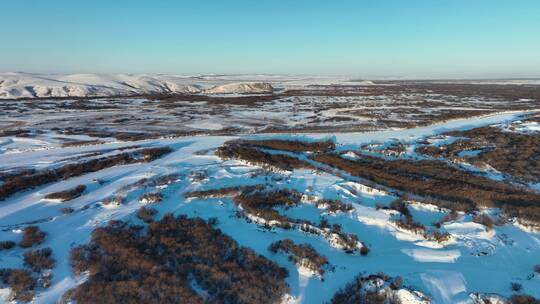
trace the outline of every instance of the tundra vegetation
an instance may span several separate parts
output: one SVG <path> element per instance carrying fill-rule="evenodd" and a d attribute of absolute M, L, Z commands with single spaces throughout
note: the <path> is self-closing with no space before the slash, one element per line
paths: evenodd
<path fill-rule="evenodd" d="M 289 287 L 285 282 L 288 272 L 273 262 L 257 254 L 253 250 L 240 246 L 228 236 L 200 218 L 175 217 L 171 214 L 165 214 L 161 220 L 148 224 L 147 229 L 118 221 L 112 222 L 107 226 L 94 230 L 90 243 L 74 248 L 71 253 L 71 263 L 76 274 L 88 273 L 88 280 L 64 294 L 64 300 L 68 301 L 72 300 L 78 303 L 160 302 L 205 303 L 276 303 L 289 291 Z"/>

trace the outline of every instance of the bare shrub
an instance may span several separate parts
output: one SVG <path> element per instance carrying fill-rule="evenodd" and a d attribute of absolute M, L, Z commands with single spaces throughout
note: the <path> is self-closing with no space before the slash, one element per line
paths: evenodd
<path fill-rule="evenodd" d="M 8 250 L 13 248 L 17 244 L 13 241 L 0 241 L 0 251 L 3 250 Z"/>
<path fill-rule="evenodd" d="M 55 261 L 52 257 L 52 252 L 51 248 L 37 249 L 39 250 L 28 251 L 24 253 L 24 260 L 25 264 L 31 268 L 35 272 L 40 272 L 44 269 L 51 269 L 55 266 Z"/>
<path fill-rule="evenodd" d="M 106 157 L 92 159 L 84 162 L 68 164 L 55 169 L 35 172 L 25 172 L 18 175 L 7 178 L 0 186 L 0 201 L 18 192 L 26 190 L 49 183 L 78 176 L 89 173 L 99 171 L 106 168 L 118 165 L 123 165 L 141 162 L 150 162 L 172 151 L 169 147 L 161 147 L 159 148 L 152 148 L 140 149 L 130 153 L 122 153 Z"/>
<path fill-rule="evenodd" d="M 307 244 L 295 244 L 291 239 L 287 239 L 274 242 L 269 246 L 269 251 L 275 253 L 282 252 L 289 255 L 289 259 L 296 264 L 309 269 L 316 272 L 320 275 L 324 274 L 325 270 L 329 265 L 327 258 L 319 254 L 311 245 Z"/>
<path fill-rule="evenodd" d="M 399 298 L 395 297 L 392 288 L 385 288 L 390 285 L 397 281 L 401 281 L 399 277 L 393 280 L 388 276 L 383 273 L 380 273 L 367 276 L 358 275 L 350 282 L 336 292 L 330 302 L 332 304 L 355 304 L 360 303 L 373 304 L 400 304 Z M 373 288 L 367 289 L 363 287 L 368 284 Z"/>
<path fill-rule="evenodd" d="M 154 221 L 154 219 L 153 217 L 159 212 L 155 209 L 150 207 L 141 207 L 138 212 L 137 215 L 138 218 L 142 220 L 146 223 L 149 223 Z"/>
<path fill-rule="evenodd" d="M 297 140 L 284 140 L 270 139 L 268 140 L 245 140 L 239 141 L 243 144 L 250 145 L 257 147 L 272 149 L 277 150 L 282 150 L 294 152 L 317 152 L 333 150 L 335 149 L 335 144 L 332 140 L 320 141 L 309 142 Z"/>
<path fill-rule="evenodd" d="M 394 278 L 390 285 L 390 288 L 394 290 L 397 290 L 401 288 L 403 281 L 402 277 L 398 276 Z"/>
<path fill-rule="evenodd" d="M 344 203 L 338 200 L 320 199 L 322 200 L 319 200 L 315 203 L 318 208 L 325 207 L 327 211 L 331 213 L 344 212 L 348 212 L 353 210 L 354 209 L 352 204 L 348 203 Z"/>
<path fill-rule="evenodd" d="M 45 238 L 46 234 L 46 233 L 40 230 L 39 227 L 35 226 L 28 226 L 23 229 L 23 235 L 22 239 L 19 243 L 19 246 L 25 248 L 32 247 L 32 246 L 41 244 Z"/>
<path fill-rule="evenodd" d="M 219 157 L 223 159 L 238 159 L 270 168 L 276 167 L 282 170 L 290 171 L 303 168 L 308 169 L 316 169 L 311 165 L 298 159 L 298 158 L 283 154 L 273 154 L 264 152 L 252 146 L 234 142 L 230 142 L 218 148 L 215 153 Z"/>
<path fill-rule="evenodd" d="M 509 298 L 511 304 L 540 304 L 540 300 L 528 295 L 515 295 Z"/>
<path fill-rule="evenodd" d="M 370 248 L 365 245 L 363 245 L 360 250 L 360 254 L 364 256 L 369 254 Z"/>
<path fill-rule="evenodd" d="M 180 301 L 185 303 L 277 303 L 290 289 L 284 281 L 288 274 L 286 270 L 250 249 L 240 246 L 233 240 L 199 218 L 189 219 L 185 216 L 175 217 L 171 214 L 166 214 L 161 220 L 150 224 L 146 230 L 117 221 L 93 231 L 90 244 L 72 249 L 71 262 L 75 272 L 88 271 L 88 280 L 64 294 L 64 300 L 80 303 L 140 303 L 171 303 Z M 196 283 L 206 294 L 205 300 L 193 289 L 192 281 Z"/>
<path fill-rule="evenodd" d="M 70 214 L 74 212 L 74 209 L 70 207 L 64 207 L 60 209 L 60 212 L 63 214 Z"/>
<path fill-rule="evenodd" d="M 483 225 L 489 230 L 491 230 L 493 228 L 494 222 L 490 216 L 484 214 L 481 214 L 474 216 L 472 220 L 474 221 L 472 222 L 478 223 Z"/>
<path fill-rule="evenodd" d="M 25 270 L 15 269 L 0 269 L 0 278 L 2 278 L 3 283 L 9 286 L 11 290 L 10 298 L 23 302 L 29 302 L 33 299 L 34 295 L 34 290 L 36 287 L 36 282 L 29 271 Z"/>
<path fill-rule="evenodd" d="M 510 287 L 512 291 L 517 292 L 521 291 L 522 289 L 522 284 L 517 282 L 511 282 Z"/>
<path fill-rule="evenodd" d="M 458 219 L 459 215 L 455 210 L 452 210 L 439 220 L 433 223 L 433 227 L 434 226 L 437 228 L 441 228 L 442 224 L 448 222 L 454 221 Z"/>
<path fill-rule="evenodd" d="M 471 211 L 481 207 L 498 207 L 510 214 L 517 214 L 522 218 L 533 221 L 540 221 L 540 206 L 540 195 L 528 189 L 518 187 L 502 182 L 496 181 L 458 169 L 442 161 L 430 160 L 388 160 L 376 157 L 363 155 L 358 159 L 354 160 L 346 159 L 337 154 L 314 154 L 311 159 L 347 172 L 352 175 L 364 178 L 381 185 L 423 196 L 429 198 L 431 203 L 457 211 Z"/>
<path fill-rule="evenodd" d="M 145 193 L 139 198 L 139 202 L 144 203 L 157 203 L 162 201 L 163 197 L 161 193 Z"/>
<path fill-rule="evenodd" d="M 63 191 L 48 194 L 44 197 L 47 199 L 64 201 L 68 201 L 80 196 L 86 189 L 86 185 L 79 185 L 75 187 L 74 188 Z"/>

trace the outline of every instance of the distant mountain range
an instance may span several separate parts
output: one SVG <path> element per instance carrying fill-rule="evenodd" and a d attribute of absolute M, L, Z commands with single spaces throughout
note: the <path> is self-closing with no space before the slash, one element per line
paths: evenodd
<path fill-rule="evenodd" d="M 47 74 L 12 72 L 0 73 L 0 99 L 37 98 L 130 96 L 146 94 L 263 94 L 272 93 L 275 88 L 304 86 L 314 84 L 324 85 L 337 84 L 372 85 L 371 81 L 350 81 L 345 78 L 314 76 L 285 76 L 263 75 L 212 75 L 190 76 L 143 74 Z"/>

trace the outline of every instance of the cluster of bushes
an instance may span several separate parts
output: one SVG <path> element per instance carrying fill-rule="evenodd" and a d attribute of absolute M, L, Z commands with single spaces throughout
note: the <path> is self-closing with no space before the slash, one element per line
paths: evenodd
<path fill-rule="evenodd" d="M 499 171 L 524 180 L 530 182 L 536 182 L 540 180 L 540 135 L 535 133 L 529 134 L 523 134 L 515 132 L 505 132 L 496 127 L 482 127 L 466 131 L 457 131 L 446 133 L 449 135 L 470 138 L 461 145 L 467 145 L 473 148 L 485 146 L 487 144 L 494 146 L 494 148 L 484 150 L 472 159 L 473 163 L 479 165 L 486 163 Z M 458 153 L 462 150 L 459 144 L 454 143 L 445 147 L 449 154 L 454 155 Z"/>
<path fill-rule="evenodd" d="M 46 236 L 46 233 L 40 230 L 38 226 L 28 226 L 23 229 L 23 233 L 21 241 L 19 242 L 19 246 L 23 248 L 27 248 L 32 247 L 32 246 L 41 244 L 44 240 Z"/>
<path fill-rule="evenodd" d="M 44 269 L 51 269 L 55 266 L 55 261 L 52 255 L 52 250 L 49 248 L 45 248 L 41 249 L 28 251 L 24 253 L 24 259 L 25 265 L 29 266 L 34 272 L 40 272 Z"/>
<path fill-rule="evenodd" d="M 352 204 L 348 203 L 344 203 L 338 200 L 322 199 L 320 200 L 319 200 L 315 203 L 318 208 L 325 208 L 328 212 L 332 213 L 343 212 L 348 212 L 353 210 L 354 209 Z"/>
<path fill-rule="evenodd" d="M 0 241 L 0 251 L 3 250 L 8 250 L 14 248 L 16 245 L 17 244 L 13 241 Z"/>
<path fill-rule="evenodd" d="M 268 221 L 277 221 L 282 223 L 289 222 L 288 218 L 281 215 L 275 210 L 272 208 L 281 207 L 289 208 L 298 204 L 303 194 L 295 191 L 284 189 L 275 190 L 271 191 L 267 190 L 251 189 L 247 189 L 247 191 L 243 191 L 238 195 L 233 198 L 234 203 L 240 206 L 248 213 L 262 218 Z"/>
<path fill-rule="evenodd" d="M 400 219 L 394 222 L 396 226 L 402 229 L 421 235 L 428 240 L 432 240 L 436 241 L 440 243 L 446 241 L 450 238 L 450 234 L 446 232 L 441 232 L 437 230 L 430 231 L 422 224 L 418 222 L 414 221 L 413 216 L 408 207 L 407 204 L 403 198 L 398 198 L 390 203 L 389 208 L 398 211 L 400 214 Z M 436 227 L 440 229 L 441 221 L 435 223 Z"/>
<path fill-rule="evenodd" d="M 227 187 L 214 189 L 202 190 L 186 192 L 184 195 L 187 198 L 218 198 L 230 196 L 234 196 L 240 193 L 241 189 L 240 185 L 235 187 Z"/>
<path fill-rule="evenodd" d="M 157 192 L 153 192 L 151 193 L 146 193 L 142 195 L 139 199 L 139 202 L 144 203 L 157 203 L 162 201 L 163 197 L 161 193 Z"/>
<path fill-rule="evenodd" d="M 402 287 L 402 278 L 398 276 L 394 278 L 388 276 L 383 273 L 380 273 L 367 276 L 358 275 L 350 282 L 336 292 L 330 302 L 332 304 L 353 304 L 364 303 L 369 304 L 373 303 L 388 304 L 402 304 L 396 294 L 396 291 Z"/>
<path fill-rule="evenodd" d="M 511 304 L 540 304 L 540 300 L 528 295 L 514 295 L 509 298 Z"/>
<path fill-rule="evenodd" d="M 478 214 L 473 217 L 472 221 L 483 225 L 489 230 L 491 230 L 492 229 L 494 225 L 494 221 L 493 220 L 490 216 L 483 214 Z"/>
<path fill-rule="evenodd" d="M 62 202 L 71 200 L 78 197 L 86 190 L 86 186 L 84 185 L 79 185 L 75 187 L 74 188 L 63 191 L 52 193 L 49 194 L 45 196 L 46 199 L 57 200 L 63 201 Z"/>
<path fill-rule="evenodd" d="M 222 159 L 238 159 L 268 168 L 277 168 L 283 170 L 290 171 L 303 168 L 308 169 L 315 169 L 314 167 L 307 163 L 298 159 L 298 158 L 282 154 L 273 154 L 264 152 L 257 148 L 250 145 L 244 144 L 237 142 L 229 142 L 217 149 L 215 154 Z"/>
<path fill-rule="evenodd" d="M 335 149 L 335 144 L 332 140 L 320 141 L 309 142 L 296 140 L 287 140 L 270 139 L 266 140 L 244 140 L 240 141 L 241 144 L 270 149 L 277 150 L 282 150 L 300 153 L 305 152 L 321 152 L 330 151 Z"/>
<path fill-rule="evenodd" d="M 155 209 L 150 207 L 141 207 L 137 213 L 137 217 L 146 223 L 150 223 L 154 221 L 154 216 L 159 212 Z"/>
<path fill-rule="evenodd" d="M 283 240 L 277 241 L 270 244 L 269 249 L 272 253 L 277 253 L 281 252 L 287 254 L 290 261 L 292 261 L 297 265 L 304 267 L 316 272 L 322 276 L 329 265 L 328 259 L 324 256 L 320 255 L 311 245 L 307 244 L 295 244 L 291 239 L 287 239 Z"/>
<path fill-rule="evenodd" d="M 36 279 L 32 275 L 29 271 L 25 270 L 17 269 L 0 269 L 0 278 L 4 284 L 8 285 L 11 289 L 11 293 L 9 297 L 12 300 L 24 302 L 29 302 L 33 299 L 34 295 L 34 291 L 37 285 Z"/>
<path fill-rule="evenodd" d="M 327 219 L 322 219 L 318 226 L 306 220 L 295 220 L 291 227 L 295 227 L 306 233 L 317 235 L 319 235 L 325 238 L 330 242 L 332 246 L 343 249 L 347 253 L 351 254 L 357 251 L 366 256 L 370 249 L 366 245 L 358 246 L 361 244 L 357 235 L 342 231 L 342 226 L 338 224 L 329 225 Z"/>
<path fill-rule="evenodd" d="M 106 157 L 98 158 L 78 163 L 68 164 L 58 168 L 30 173 L 23 173 L 6 179 L 0 186 L 0 201 L 18 192 L 49 183 L 82 175 L 88 173 L 99 171 L 103 169 L 118 165 L 123 165 L 141 162 L 147 162 L 152 161 L 168 153 L 172 152 L 171 148 L 165 147 L 140 149 L 131 153 L 122 153 Z"/>
<path fill-rule="evenodd" d="M 63 214 L 70 214 L 74 212 L 74 209 L 70 207 L 64 207 L 60 209 L 60 212 Z"/>
<path fill-rule="evenodd" d="M 441 201 L 446 201 L 444 207 L 449 209 L 463 211 L 463 206 L 468 206 L 466 211 L 471 211 L 479 207 L 496 207 L 505 208 L 510 212 L 515 212 L 528 207 L 537 208 L 540 204 L 540 194 L 524 188 L 520 188 L 501 182 L 496 181 L 455 168 L 442 161 L 423 160 L 419 161 L 411 160 L 386 160 L 381 158 L 364 155 L 354 161 L 343 158 L 336 154 L 315 154 L 311 159 L 347 172 L 352 175 L 367 179 L 378 184 L 430 198 L 430 203 L 437 204 Z M 539 213 L 528 214 L 522 213 L 524 219 L 536 220 L 540 217 Z"/>
<path fill-rule="evenodd" d="M 200 218 L 189 219 L 184 216 L 175 217 L 171 214 L 166 214 L 161 220 L 150 224 L 145 231 L 139 226 L 130 226 L 120 221 L 112 222 L 107 226 L 94 230 L 90 243 L 73 249 L 71 253 L 71 262 L 75 273 L 88 272 L 88 280 L 65 294 L 63 299 L 80 303 L 140 303 L 276 303 L 290 290 L 284 279 L 289 275 L 286 270 L 248 248 L 241 247 L 232 239 Z M 198 286 L 205 295 L 203 299 L 199 290 L 194 290 L 192 286 Z"/>
<path fill-rule="evenodd" d="M 433 226 L 437 228 L 441 228 L 442 224 L 445 223 L 457 220 L 459 216 L 459 214 L 454 210 L 449 211 L 447 214 L 437 221 L 433 223 Z"/>

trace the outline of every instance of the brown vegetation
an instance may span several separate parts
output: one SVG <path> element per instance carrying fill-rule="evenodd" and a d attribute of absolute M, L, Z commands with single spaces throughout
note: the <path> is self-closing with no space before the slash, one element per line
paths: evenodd
<path fill-rule="evenodd" d="M 74 188 L 63 191 L 48 194 L 44 197 L 47 199 L 64 201 L 68 201 L 80 196 L 86 189 L 86 185 L 79 185 L 75 187 Z"/>
<path fill-rule="evenodd" d="M 32 246 L 41 244 L 44 240 L 46 235 L 46 233 L 40 230 L 39 227 L 35 226 L 28 226 L 23 229 L 23 234 L 22 239 L 19 243 L 19 246 L 25 248 L 32 247 Z"/>
<path fill-rule="evenodd" d="M 354 208 L 352 204 L 348 203 L 344 203 L 338 200 L 322 199 L 320 200 L 319 200 L 315 203 L 318 208 L 325 208 L 328 212 L 332 213 L 343 212 L 348 212 L 354 210 Z"/>
<path fill-rule="evenodd" d="M 509 298 L 511 304 L 540 304 L 540 300 L 528 295 L 515 295 Z"/>
<path fill-rule="evenodd" d="M 14 248 L 16 244 L 14 241 L 0 241 L 0 251 L 3 250 L 8 250 Z"/>
<path fill-rule="evenodd" d="M 41 249 L 28 251 L 24 253 L 24 259 L 25 265 L 29 266 L 34 272 L 40 272 L 44 269 L 51 269 L 55 266 L 55 261 L 52 257 L 52 252 L 51 248 L 45 248 Z"/>
<path fill-rule="evenodd" d="M 229 142 L 217 149 L 215 153 L 219 157 L 223 159 L 237 159 L 245 161 L 265 167 L 270 168 L 276 167 L 278 169 L 290 171 L 303 168 L 308 169 L 315 169 L 314 167 L 307 163 L 298 159 L 298 158 L 283 154 L 273 154 L 262 151 L 256 147 L 238 142 Z"/>
<path fill-rule="evenodd" d="M 292 261 L 297 265 L 310 269 L 316 272 L 320 275 L 324 275 L 325 269 L 329 267 L 328 259 L 324 256 L 320 255 L 311 245 L 307 244 L 295 244 L 291 239 L 287 239 L 274 242 L 269 246 L 269 250 L 274 253 L 282 252 L 288 255 L 290 261 Z"/>
<path fill-rule="evenodd" d="M 11 299 L 23 302 L 29 302 L 33 299 L 34 295 L 34 290 L 36 287 L 36 280 L 32 276 L 30 272 L 26 270 L 14 269 L 0 269 L 0 277 L 3 283 L 7 285 L 11 288 L 11 292 L 10 297 Z"/>
<path fill-rule="evenodd" d="M 64 207 L 60 209 L 60 212 L 63 214 L 70 214 L 74 212 L 74 209 L 70 207 Z"/>
<path fill-rule="evenodd" d="M 302 194 L 298 192 L 284 189 L 274 190 L 276 191 L 260 190 L 253 190 L 249 189 L 234 197 L 233 201 L 244 209 L 248 213 L 262 218 L 268 221 L 277 221 L 283 223 L 289 222 L 288 218 L 281 215 L 275 210 L 272 208 L 281 207 L 288 208 L 297 205 L 301 198 Z"/>
<path fill-rule="evenodd" d="M 77 274 L 87 270 L 89 274 L 87 281 L 65 294 L 65 300 L 73 300 L 79 303 L 141 303 L 277 303 L 289 289 L 285 281 L 288 271 L 247 248 L 241 247 L 233 240 L 199 218 L 191 219 L 181 216 L 176 218 L 170 214 L 166 214 L 162 220 L 149 224 L 147 231 L 121 222 L 113 222 L 109 226 L 95 229 L 90 244 L 72 249 L 71 258 L 73 269 Z M 191 286 L 195 285 L 204 291 L 204 295 L 198 293 Z"/>
<path fill-rule="evenodd" d="M 334 295 L 329 304 L 401 304 L 399 300 L 392 291 L 400 288 L 402 280 L 399 276 L 394 279 L 382 273 L 378 273 L 378 274 L 366 276 L 358 275 L 344 287 L 339 289 Z M 363 285 L 370 283 L 373 288 L 366 289 Z M 375 282 L 379 282 L 376 284 L 372 284 Z"/>
<path fill-rule="evenodd" d="M 493 219 L 489 216 L 484 214 L 480 214 L 475 216 L 474 216 L 472 220 L 473 222 L 481 224 L 485 226 L 487 230 L 491 230 L 493 227 L 494 223 Z"/>
<path fill-rule="evenodd" d="M 25 173 L 7 178 L 0 187 L 0 201 L 18 192 L 26 190 L 49 183 L 82 175 L 88 173 L 99 171 L 103 169 L 118 165 L 123 165 L 141 162 L 150 162 L 172 151 L 169 147 L 159 147 L 157 148 L 150 148 L 142 149 L 129 153 L 122 153 L 107 157 L 98 158 L 83 162 L 70 164 L 65 165 L 59 168 L 31 173 Z"/>
<path fill-rule="evenodd" d="M 481 206 L 506 208 L 510 212 L 517 212 L 525 208 L 537 208 L 540 204 L 540 195 L 530 190 L 516 187 L 457 169 L 441 161 L 386 160 L 376 157 L 364 156 L 354 161 L 346 159 L 336 154 L 318 154 L 311 157 L 316 161 L 342 170 L 352 175 L 364 178 L 381 185 L 429 198 L 431 203 L 443 207 L 461 211 L 471 211 Z M 524 219 L 540 221 L 540 213 L 527 214 L 519 213 Z M 446 203 L 440 205 L 441 201 Z"/>
<path fill-rule="evenodd" d="M 137 217 L 146 223 L 150 223 L 154 221 L 154 219 L 153 217 L 159 212 L 155 209 L 150 207 L 141 207 L 137 213 Z"/>
<path fill-rule="evenodd" d="M 161 193 L 144 193 L 139 199 L 140 202 L 145 203 L 157 203 L 162 201 L 163 197 Z"/>
<path fill-rule="evenodd" d="M 480 150 L 479 155 L 467 157 L 467 161 L 472 163 L 477 166 L 481 167 L 487 164 L 499 171 L 520 179 L 530 182 L 540 181 L 540 134 L 523 134 L 515 132 L 506 132 L 497 127 L 483 127 L 465 131 L 456 131 L 447 133 L 445 135 L 468 138 L 458 140 L 450 144 L 439 147 L 433 146 L 422 146 L 416 150 L 420 153 L 427 154 L 435 157 L 456 158 L 460 152 L 471 150 Z"/>
<path fill-rule="evenodd" d="M 309 142 L 298 140 L 289 140 L 269 139 L 267 140 L 243 140 L 239 141 L 240 144 L 254 146 L 254 147 L 271 149 L 276 150 L 283 150 L 287 151 L 300 153 L 305 152 L 323 152 L 330 151 L 335 149 L 335 145 L 332 140 L 320 141 Z"/>

